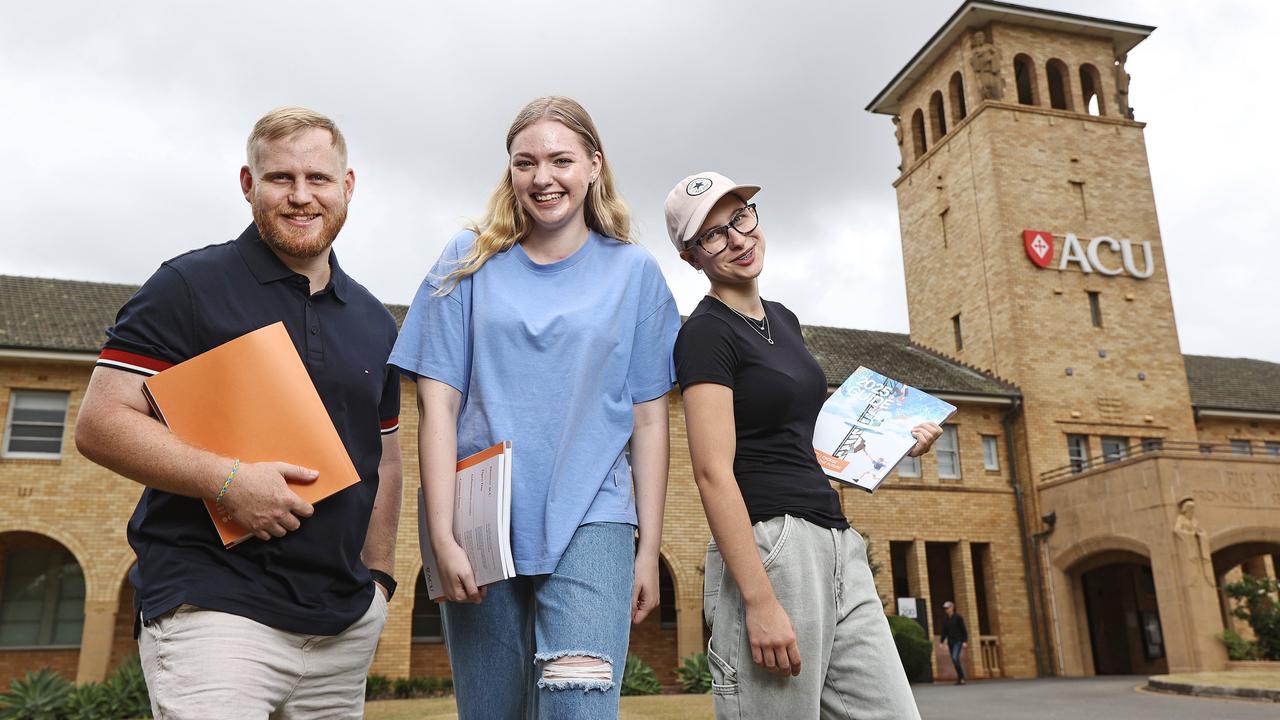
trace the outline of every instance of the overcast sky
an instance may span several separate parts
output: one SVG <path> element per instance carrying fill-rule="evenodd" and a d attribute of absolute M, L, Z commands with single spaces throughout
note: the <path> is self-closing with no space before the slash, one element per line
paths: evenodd
<path fill-rule="evenodd" d="M 691 310 L 705 290 L 704 280 L 673 256 L 660 207 L 669 187 L 686 174 L 710 168 L 765 187 L 758 200 L 771 248 L 761 294 L 787 303 L 806 323 L 906 332 L 908 328 L 894 181 L 898 160 L 890 120 L 862 109 L 959 6 L 959 0 L 902 2 L 812 1 L 379 3 L 375 2 L 47 2 L 6 3 L 0 11 L 0 137 L 9 171 L 0 176 L 0 273 L 140 284 L 163 260 L 191 248 L 234 238 L 250 220 L 236 180 L 247 132 L 262 112 L 285 103 L 310 106 L 334 117 L 347 135 L 357 185 L 349 220 L 336 246 L 345 268 L 386 302 L 406 303 L 447 240 L 467 218 L 478 216 L 505 164 L 505 129 L 524 102 L 545 94 L 573 95 L 593 114 L 643 243 L 659 259 L 683 313 Z M 1280 360 L 1280 297 L 1274 279 L 1280 259 L 1274 138 L 1280 104 L 1269 84 L 1280 3 L 1179 0 L 1057 0 L 1042 7 L 1158 26 L 1130 55 L 1131 101 L 1143 122 L 1183 352 Z M 854 251 L 883 270 L 878 288 L 858 291 L 858 315 L 849 287 L 816 280 L 823 266 Z"/>

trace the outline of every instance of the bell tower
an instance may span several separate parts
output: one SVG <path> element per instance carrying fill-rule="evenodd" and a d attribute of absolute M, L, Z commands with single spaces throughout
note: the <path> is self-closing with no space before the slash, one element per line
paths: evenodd
<path fill-rule="evenodd" d="M 1045 472 L 1094 456 L 1174 440 L 1196 439 L 1186 374 L 1176 330 L 1143 133 L 1130 102 L 1126 55 L 1153 31 L 1152 27 L 982 0 L 968 0 L 872 101 L 867 110 L 891 116 L 902 159 L 896 182 L 912 341 L 1012 382 L 1022 390 L 1024 406 L 1016 441 L 1025 445 L 1029 466 L 1019 470 L 1023 484 L 1034 487 Z"/>

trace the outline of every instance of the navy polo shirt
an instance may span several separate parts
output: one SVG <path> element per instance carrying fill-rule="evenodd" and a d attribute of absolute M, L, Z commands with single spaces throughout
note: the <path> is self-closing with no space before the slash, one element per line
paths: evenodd
<path fill-rule="evenodd" d="M 323 291 L 310 296 L 308 279 L 285 266 L 262 240 L 255 225 L 250 225 L 237 240 L 192 251 L 166 262 L 120 310 L 96 364 L 149 376 L 253 330 L 282 320 L 362 481 L 317 503 L 313 517 L 302 520 L 300 530 L 266 541 L 251 539 L 225 550 L 202 501 L 146 487 L 128 525 L 128 539 L 138 558 L 128 577 L 135 588 L 135 608 L 145 623 L 183 604 L 244 616 L 280 630 L 334 636 L 361 617 L 373 599 L 373 583 L 360 557 L 377 491 L 382 435 L 398 430 L 399 377 L 386 363 L 397 333 L 394 318 L 370 292 L 346 275 L 330 254 L 331 281 Z"/>

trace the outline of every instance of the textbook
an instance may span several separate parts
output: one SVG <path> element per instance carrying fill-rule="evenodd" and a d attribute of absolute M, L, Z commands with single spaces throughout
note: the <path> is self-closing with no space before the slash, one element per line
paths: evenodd
<path fill-rule="evenodd" d="M 943 423 L 956 411 L 955 407 L 919 390 L 861 366 L 825 401 L 816 423 L 813 443 L 816 456 L 825 473 L 837 481 L 872 492 L 915 444 L 911 429 L 923 422 Z"/>
<path fill-rule="evenodd" d="M 515 571 L 511 545 L 511 488 L 512 451 L 510 441 L 504 441 L 459 461 L 456 466 L 453 532 L 455 538 L 468 557 L 477 587 L 515 577 Z M 423 573 L 429 599 L 434 600 L 444 596 L 444 589 L 430 540 L 427 524 L 424 491 L 420 487 L 418 497 L 419 540 L 423 564 Z"/>
<path fill-rule="evenodd" d="M 292 483 L 289 488 L 305 501 L 312 504 L 361 481 L 331 419 L 318 394 L 283 323 L 278 322 L 246 334 L 171 367 L 145 380 L 143 391 L 157 418 L 186 443 L 248 463 L 278 461 L 318 470 L 319 476 L 312 483 Z M 224 547 L 230 548 L 253 536 L 249 530 L 232 521 L 223 522 L 212 499 L 203 500 Z M 233 480 L 229 494 L 237 491 Z"/>

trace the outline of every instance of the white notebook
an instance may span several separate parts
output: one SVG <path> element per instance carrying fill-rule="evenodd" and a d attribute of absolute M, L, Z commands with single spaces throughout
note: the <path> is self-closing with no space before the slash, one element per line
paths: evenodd
<path fill-rule="evenodd" d="M 457 462 L 453 523 L 453 535 L 469 559 L 477 587 L 514 577 L 515 573 L 510 537 L 512 449 L 510 441 L 505 441 Z M 423 572 L 429 598 L 433 600 L 444 596 L 444 588 L 440 581 L 439 568 L 432 550 L 427 523 L 423 490 L 419 488 L 418 511 L 420 548 L 423 560 Z"/>

